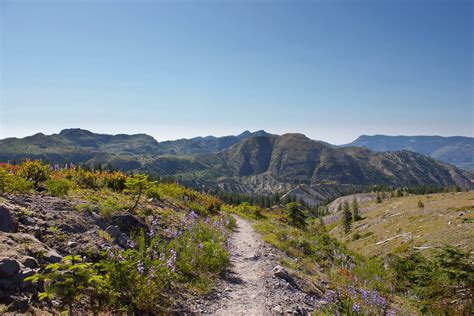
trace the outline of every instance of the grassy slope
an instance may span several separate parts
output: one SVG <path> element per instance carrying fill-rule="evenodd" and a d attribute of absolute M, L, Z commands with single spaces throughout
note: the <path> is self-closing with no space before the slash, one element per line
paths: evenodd
<path fill-rule="evenodd" d="M 437 247 L 447 244 L 453 245 L 470 252 L 474 252 L 474 190 L 469 192 L 430 194 L 421 196 L 408 196 L 396 198 L 389 198 L 378 204 L 374 201 L 367 202 L 360 205 L 363 220 L 354 223 L 352 232 L 346 236 L 339 225 L 333 224 L 329 234 L 347 243 L 347 247 L 364 255 L 377 255 L 403 251 L 411 246 L 416 247 L 422 247 L 420 250 L 428 254 L 431 248 L 423 247 Z M 424 208 L 418 207 L 418 201 L 422 201 Z M 361 236 L 358 240 L 353 240 L 356 233 Z M 381 242 L 398 235 L 403 235 L 385 242 Z"/>

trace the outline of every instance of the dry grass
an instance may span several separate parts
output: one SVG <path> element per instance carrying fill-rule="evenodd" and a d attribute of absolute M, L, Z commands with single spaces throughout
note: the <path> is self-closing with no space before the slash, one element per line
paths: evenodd
<path fill-rule="evenodd" d="M 417 195 L 386 199 L 382 203 L 378 204 L 372 201 L 360 205 L 363 220 L 353 223 L 353 229 L 348 235 L 344 234 L 340 225 L 335 226 L 329 233 L 335 237 L 346 242 L 349 248 L 357 252 L 370 256 L 402 251 L 411 247 L 415 247 L 428 254 L 429 250 L 447 244 L 459 247 L 472 253 L 474 249 L 474 191 L 468 192 L 431 194 L 427 195 Z M 418 205 L 419 200 L 425 205 L 422 209 Z"/>

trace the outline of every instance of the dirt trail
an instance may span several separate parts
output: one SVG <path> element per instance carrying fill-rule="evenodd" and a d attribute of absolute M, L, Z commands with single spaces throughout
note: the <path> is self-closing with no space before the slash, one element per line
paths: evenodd
<path fill-rule="evenodd" d="M 313 293 L 312 295 L 304 293 L 301 289 L 302 282 L 288 274 L 278 266 L 277 251 L 263 242 L 258 234 L 254 231 L 250 222 L 242 218 L 235 216 L 237 226 L 232 239 L 232 246 L 231 267 L 213 297 L 199 302 L 196 312 L 215 315 L 269 315 L 292 314 L 307 314 L 318 305 L 318 296 Z M 281 273 L 275 273 L 279 268 Z"/>

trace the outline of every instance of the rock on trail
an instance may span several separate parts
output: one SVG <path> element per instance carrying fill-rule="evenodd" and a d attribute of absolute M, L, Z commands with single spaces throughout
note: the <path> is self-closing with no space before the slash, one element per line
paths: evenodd
<path fill-rule="evenodd" d="M 321 294 L 315 286 L 310 286 L 307 282 L 296 277 L 291 271 L 279 266 L 277 257 L 278 251 L 272 248 L 262 241 L 259 236 L 253 229 L 250 222 L 242 218 L 236 216 L 237 226 L 232 239 L 232 245 L 231 268 L 218 286 L 218 290 L 210 297 L 197 301 L 194 305 L 193 312 L 216 315 L 280 315 L 287 314 L 306 315 L 317 308 Z"/>

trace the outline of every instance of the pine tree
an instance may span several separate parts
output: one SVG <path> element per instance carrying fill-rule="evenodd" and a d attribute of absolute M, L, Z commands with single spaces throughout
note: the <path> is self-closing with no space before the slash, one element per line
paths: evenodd
<path fill-rule="evenodd" d="M 349 204 L 346 200 L 345 204 L 344 202 L 343 218 L 342 217 L 344 231 L 347 235 L 350 231 L 352 226 L 352 213 L 351 213 Z"/>
<path fill-rule="evenodd" d="M 354 196 L 352 203 L 352 209 L 353 221 L 357 221 L 361 219 L 360 213 L 359 210 L 359 206 L 356 198 Z"/>
<path fill-rule="evenodd" d="M 306 222 L 307 216 L 308 216 L 306 211 L 302 208 L 301 204 L 295 202 L 291 202 L 286 205 L 286 206 L 291 222 L 293 226 L 301 228 L 305 228 L 307 224 Z"/>
<path fill-rule="evenodd" d="M 382 203 L 382 199 L 379 193 L 377 193 L 376 202 L 378 203 Z"/>

